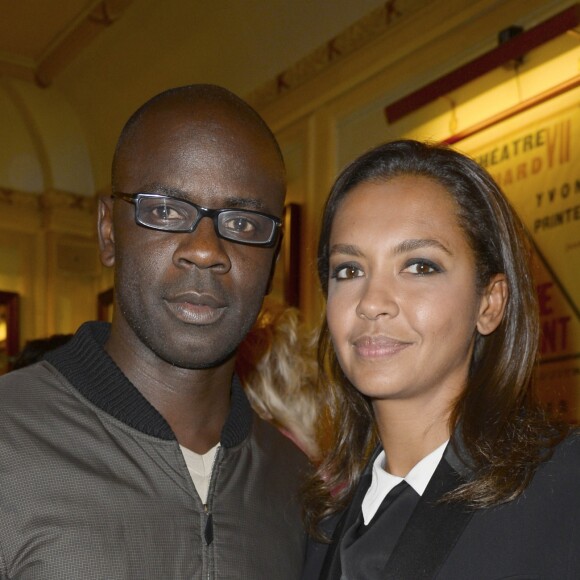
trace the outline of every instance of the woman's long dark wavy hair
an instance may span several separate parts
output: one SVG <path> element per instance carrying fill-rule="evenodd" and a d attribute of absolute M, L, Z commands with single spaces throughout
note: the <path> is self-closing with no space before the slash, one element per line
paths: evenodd
<path fill-rule="evenodd" d="M 507 200 L 487 171 L 463 154 L 444 146 L 408 140 L 399 140 L 376 147 L 354 161 L 342 171 L 332 188 L 324 210 L 318 250 L 318 271 L 323 293 L 327 296 L 329 272 L 329 240 L 335 215 L 343 200 L 354 187 L 365 182 L 382 183 L 400 176 L 418 176 L 430 179 L 444 187 L 456 204 L 458 220 L 474 253 L 477 288 L 482 291 L 495 274 L 503 273 L 507 280 L 509 294 L 502 322 L 494 332 L 486 336 L 477 334 L 466 387 L 451 410 L 450 429 L 453 434 L 460 428 L 464 458 L 474 470 L 474 478 L 447 496 L 448 501 L 462 501 L 472 508 L 481 508 L 513 500 L 526 488 L 536 468 L 565 435 L 566 426 L 549 422 L 539 406 L 532 391 L 532 379 L 537 360 L 540 327 L 536 294 L 530 266 L 530 242 L 524 227 Z M 325 517 L 344 508 L 350 499 L 363 469 L 378 440 L 370 401 L 353 386 L 342 371 L 333 348 L 328 328 L 325 322 L 321 331 L 318 354 L 320 378 L 327 393 L 329 422 L 332 426 L 331 442 L 317 471 L 304 490 L 305 518 L 310 534 L 320 538 L 318 523 Z"/>

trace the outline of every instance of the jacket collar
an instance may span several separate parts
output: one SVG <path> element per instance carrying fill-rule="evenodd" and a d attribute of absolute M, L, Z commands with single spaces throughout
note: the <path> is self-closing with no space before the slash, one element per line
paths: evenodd
<path fill-rule="evenodd" d="M 166 440 L 175 440 L 175 436 L 169 425 L 161 415 L 127 378 L 103 348 L 110 333 L 110 324 L 105 322 L 89 322 L 82 325 L 72 339 L 65 345 L 46 354 L 45 359 L 53 365 L 72 385 L 77 391 L 97 407 L 129 426 L 145 434 Z M 220 440 L 221 445 L 227 448 L 240 444 L 249 436 L 253 415 L 250 405 L 237 376 L 234 376 L 232 383 L 230 412 L 222 430 Z"/>
<path fill-rule="evenodd" d="M 473 476 L 473 472 L 466 461 L 467 454 L 462 443 L 460 429 L 457 429 L 447 447 L 441 460 L 390 557 L 382 577 L 395 580 L 415 580 L 434 577 L 472 517 L 473 512 L 458 503 L 440 502 L 442 496 Z M 356 519 L 361 510 L 362 502 L 372 478 L 372 464 L 383 448 L 379 445 L 372 454 L 362 474 L 352 500 L 340 519 L 333 534 L 332 542 L 328 548 L 320 576 L 320 580 L 340 580 L 341 570 L 338 546 L 344 532 Z"/>
<path fill-rule="evenodd" d="M 414 580 L 434 578 L 445 561 L 474 514 L 473 510 L 458 502 L 441 502 L 441 497 L 466 481 L 463 475 L 454 468 L 452 464 L 466 466 L 457 456 L 451 443 L 447 448 L 438 466 L 389 559 L 384 578 L 395 580 Z"/>

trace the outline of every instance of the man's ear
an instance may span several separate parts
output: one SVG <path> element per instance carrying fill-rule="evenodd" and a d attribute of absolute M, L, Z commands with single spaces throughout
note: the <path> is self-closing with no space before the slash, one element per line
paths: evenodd
<path fill-rule="evenodd" d="M 103 196 L 99 198 L 98 207 L 98 235 L 101 261 L 104 266 L 110 267 L 114 265 L 115 259 L 115 249 L 113 225 L 113 198 L 110 196 Z"/>
<path fill-rule="evenodd" d="M 486 287 L 482 296 L 477 323 L 477 329 L 481 335 L 486 335 L 491 334 L 500 324 L 503 318 L 508 299 L 509 291 L 507 281 L 504 274 L 496 274 Z"/>

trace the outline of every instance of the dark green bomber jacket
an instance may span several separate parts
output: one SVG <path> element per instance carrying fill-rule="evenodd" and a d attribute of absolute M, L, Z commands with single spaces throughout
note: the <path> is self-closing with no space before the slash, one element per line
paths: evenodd
<path fill-rule="evenodd" d="M 300 577 L 305 540 L 296 493 L 308 464 L 305 457 L 289 440 L 254 414 L 236 377 L 232 384 L 230 413 L 223 430 L 212 474 L 207 505 L 202 505 L 170 426 L 129 381 L 102 348 L 111 327 L 105 323 L 85 323 L 68 344 L 48 354 L 45 361 L 0 377 L 0 579 L 33 580 L 150 579 L 293 580 Z"/>

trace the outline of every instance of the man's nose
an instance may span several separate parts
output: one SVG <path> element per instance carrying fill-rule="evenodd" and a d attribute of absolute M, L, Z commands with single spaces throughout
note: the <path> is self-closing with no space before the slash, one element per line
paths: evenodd
<path fill-rule="evenodd" d="M 231 262 L 227 250 L 227 242 L 219 237 L 215 230 L 214 221 L 208 217 L 202 217 L 193 231 L 188 233 L 176 233 L 172 235 L 177 236 L 178 242 L 174 255 L 174 263 L 180 267 L 188 267 L 193 265 L 201 269 L 212 268 L 224 273 L 230 270 L 231 266 Z"/>

